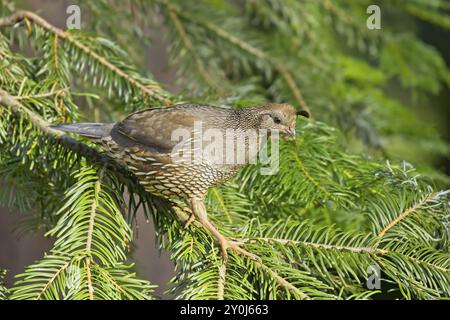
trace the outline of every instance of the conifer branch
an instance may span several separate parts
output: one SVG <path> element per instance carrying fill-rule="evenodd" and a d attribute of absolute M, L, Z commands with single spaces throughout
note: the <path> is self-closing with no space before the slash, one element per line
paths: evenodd
<path fill-rule="evenodd" d="M 436 269 L 444 273 L 447 273 L 450 277 L 450 268 L 446 268 L 424 260 L 415 258 L 408 255 L 404 255 L 403 253 L 403 256 L 412 261 L 416 263 L 423 264 Z"/>
<path fill-rule="evenodd" d="M 218 268 L 219 272 L 218 287 L 218 300 L 224 300 L 224 290 L 226 279 L 226 263 L 220 260 Z"/>
<path fill-rule="evenodd" d="M 90 147 L 85 144 L 78 141 L 58 130 L 53 129 L 50 124 L 37 114 L 31 111 L 16 100 L 17 99 L 10 95 L 4 90 L 0 89 L 0 105 L 11 108 L 14 113 L 19 116 L 26 116 L 34 126 L 56 140 L 82 156 L 94 161 L 95 162 L 99 162 L 109 166 L 111 165 L 116 166 L 114 161 L 107 156 Z"/>
<path fill-rule="evenodd" d="M 97 271 L 103 275 L 108 281 L 110 283 L 119 291 L 123 294 L 126 295 L 126 293 L 123 289 L 111 276 L 108 272 L 96 264 L 95 261 L 92 261 L 93 265 L 95 266 Z"/>
<path fill-rule="evenodd" d="M 288 290 L 295 295 L 300 297 L 301 300 L 310 300 L 311 298 L 305 293 L 293 285 L 291 283 L 281 276 L 271 268 L 261 263 L 262 262 L 255 261 L 254 263 L 265 271 L 273 277 L 280 286 Z"/>
<path fill-rule="evenodd" d="M 242 248 L 239 248 L 236 253 L 241 256 L 249 259 L 249 261 L 269 275 L 276 281 L 279 286 L 289 291 L 295 295 L 300 297 L 303 301 L 304 299 L 308 300 L 311 298 L 307 294 L 303 292 L 277 273 L 275 270 L 264 263 L 261 257 Z"/>
<path fill-rule="evenodd" d="M 60 268 L 55 273 L 49 280 L 45 285 L 41 291 L 36 298 L 36 300 L 40 300 L 45 292 L 47 291 L 57 278 L 62 272 L 70 266 L 70 261 L 69 261 L 66 263 Z"/>
<path fill-rule="evenodd" d="M 389 253 L 387 250 L 374 247 L 359 247 L 343 246 L 326 244 L 309 242 L 287 239 L 275 238 L 260 237 L 256 238 L 248 238 L 236 239 L 237 242 L 244 243 L 255 243 L 259 241 L 264 242 L 271 243 L 269 242 L 277 243 L 285 245 L 300 245 L 317 249 L 333 250 L 342 251 L 346 251 L 354 253 L 371 254 L 379 254 L 383 255 Z"/>
<path fill-rule="evenodd" d="M 334 196 L 329 192 L 318 182 L 311 176 L 300 158 L 300 157 L 296 151 L 294 150 L 292 150 L 292 154 L 297 164 L 300 168 L 301 171 L 308 180 L 318 189 L 325 194 L 330 197 Z"/>
<path fill-rule="evenodd" d="M 120 69 L 113 64 L 104 57 L 95 52 L 79 41 L 68 32 L 62 30 L 52 25 L 38 15 L 32 12 L 20 10 L 9 16 L 0 18 L 0 28 L 3 27 L 12 26 L 15 24 L 24 20 L 27 21 L 29 20 L 55 35 L 55 44 L 58 38 L 65 40 L 69 42 L 79 49 L 83 51 L 104 66 L 140 90 L 145 94 L 163 103 L 164 105 L 169 106 L 173 102 L 156 91 L 162 88 L 151 86 L 157 90 L 151 90 L 149 87 Z M 55 52 L 55 57 L 57 57 L 57 52 Z"/>
<path fill-rule="evenodd" d="M 48 235 L 56 238 L 54 248 L 38 262 L 26 268 L 10 291 L 12 299 L 149 299 L 152 288 L 148 281 L 137 279 L 125 264 L 136 211 L 142 204 L 147 219 L 153 218 L 159 246 L 170 252 L 177 274 L 173 281 L 175 298 L 210 299 L 372 299 L 374 291 L 366 289 L 363 282 L 368 276 L 367 266 L 377 263 L 391 287 L 374 293 L 379 299 L 391 290 L 405 299 L 447 299 L 450 291 L 450 268 L 448 256 L 448 191 L 438 191 L 449 182 L 435 184 L 417 175 L 412 166 L 383 164 L 368 157 L 342 153 L 341 135 L 331 126 L 320 121 L 299 122 L 297 128 L 301 143 L 282 143 L 278 175 L 269 177 L 260 175 L 256 165 L 243 170 L 234 183 L 226 183 L 209 191 L 207 202 L 208 211 L 227 226 L 216 224 L 235 245 L 226 264 L 220 259 L 210 236 L 196 221 L 187 232 L 176 219 L 184 222 L 192 212 L 180 201 L 167 202 L 147 193 L 132 174 L 101 152 L 51 127 L 63 114 L 72 119 L 78 116 L 69 85 L 71 70 L 82 76 L 73 79 L 90 96 L 102 96 L 107 91 L 115 111 L 126 112 L 155 100 L 163 104 L 173 97 L 128 65 L 127 54 L 135 49 L 132 42 L 123 50 L 117 46 L 116 24 L 100 20 L 116 12 L 125 21 L 143 19 L 144 6 L 133 15 L 122 14 L 123 4 L 97 12 L 96 1 L 83 8 L 94 13 L 101 26 L 94 37 L 58 29 L 31 12 L 21 11 L 0 19 L 0 28 L 20 24 L 24 32 L 16 33 L 9 27 L 0 36 L 0 112 L 0 149 L 0 177 L 18 189 L 6 190 L 6 204 L 28 211 L 38 207 L 37 219 L 47 219 Z M 308 109 L 302 91 L 311 96 L 317 118 L 344 129 L 342 134 L 353 147 L 354 135 L 344 130 L 357 126 L 357 147 L 361 141 L 376 151 L 370 144 L 400 134 L 419 138 L 435 146 L 437 131 L 415 130 L 423 123 L 412 118 L 407 106 L 387 96 L 383 87 L 391 77 L 400 77 L 403 87 L 417 87 L 423 93 L 436 93 L 450 79 L 443 59 L 434 47 L 411 36 L 399 38 L 387 25 L 382 34 L 358 29 L 362 2 L 343 12 L 342 2 L 325 0 L 302 7 L 294 1 L 269 1 L 262 10 L 247 6 L 241 16 L 231 7 L 220 9 L 205 2 L 186 5 L 180 0 L 156 0 L 150 12 L 156 16 L 165 15 L 165 32 L 169 28 L 174 41 L 175 54 L 181 59 L 180 70 L 194 73 L 195 89 L 215 89 L 202 103 L 247 105 L 250 101 L 271 97 L 278 101 L 288 96 L 303 109 Z M 319 61 L 321 72 L 305 70 L 301 92 L 294 73 L 303 59 Z M 42 58 L 30 57 L 10 49 L 25 39 L 28 33 Z M 347 52 L 346 47 L 368 50 L 381 63 L 376 66 Z M 435 12 L 436 7 L 413 1 L 414 10 L 427 9 L 421 16 L 429 20 L 446 17 Z M 337 44 L 322 16 L 335 19 L 339 34 L 350 42 Z M 372 48 L 371 34 L 380 39 L 382 53 Z M 229 87 L 235 90 L 230 98 L 217 97 Z M 172 99 L 196 100 L 183 94 Z M 0 300 L 5 298 L 5 289 L 0 283 Z M 225 88 L 219 80 L 229 74 Z M 127 190 L 132 194 L 127 204 L 124 195 Z M 276 37 L 277 48 L 268 43 Z M 4 190 L 0 190 L 0 202 L 4 200 Z M 75 278 L 80 286 L 70 286 Z M 425 149 L 417 145 L 418 155 Z M 321 37 L 320 43 L 308 40 Z M 138 204 L 132 195 L 140 196 Z M 299 44 L 306 37 L 305 47 Z"/>
<path fill-rule="evenodd" d="M 33 95 L 28 95 L 10 96 L 10 97 L 16 100 L 21 100 L 32 99 L 49 97 L 55 95 L 57 96 L 68 91 L 68 88 L 63 88 L 65 89 L 61 89 L 46 93 Z"/>
<path fill-rule="evenodd" d="M 219 193 L 216 187 L 212 187 L 214 188 L 211 188 L 213 194 L 216 198 L 219 203 L 219 204 L 222 209 L 224 214 L 230 223 L 232 223 L 231 215 L 226 206 L 223 199 Z"/>
<path fill-rule="evenodd" d="M 108 156 L 58 130 L 53 129 L 50 124 L 37 114 L 31 111 L 20 103 L 17 99 L 10 95 L 4 90 L 0 89 L 0 105 L 11 108 L 14 114 L 18 116 L 26 116 L 35 127 L 43 132 L 48 136 L 52 138 L 77 154 L 87 159 L 91 163 L 100 165 L 102 167 L 110 169 L 119 180 L 126 185 L 129 185 L 131 179 L 136 179 L 131 175 L 121 166 L 115 161 Z M 188 218 L 186 212 L 184 212 L 178 208 L 177 204 L 173 203 L 172 207 L 176 217 L 179 221 L 184 222 Z M 145 193 L 145 191 L 136 180 L 132 183 L 137 187 L 139 187 L 141 192 Z"/>
<path fill-rule="evenodd" d="M 413 206 L 400 213 L 395 219 L 391 221 L 379 232 L 378 237 L 382 238 L 388 231 L 394 227 L 399 223 L 410 215 L 416 212 L 429 202 L 435 200 L 436 196 L 436 193 L 429 193 L 420 201 Z"/>
<path fill-rule="evenodd" d="M 71 137 L 61 131 L 53 129 L 50 124 L 40 116 L 27 108 L 17 101 L 19 97 L 10 96 L 5 90 L 0 89 L 0 105 L 11 108 L 14 114 L 18 116 L 24 116 L 28 118 L 33 125 L 47 135 L 81 156 L 84 157 L 93 163 L 99 163 L 106 167 L 110 167 L 114 168 L 117 175 L 122 181 L 126 179 L 122 169 L 120 169 L 116 162 L 106 155 Z M 49 95 L 52 93 L 44 94 L 45 95 Z M 21 96 L 25 99 L 29 98 Z"/>
<path fill-rule="evenodd" d="M 94 289 L 92 283 L 92 278 L 91 267 L 93 260 L 91 251 L 93 234 L 94 230 L 97 208 L 99 200 L 99 195 L 102 181 L 104 173 L 104 169 L 101 169 L 98 179 L 95 183 L 94 190 L 94 198 L 92 202 L 90 213 L 89 222 L 87 233 L 86 242 L 86 250 L 87 256 L 86 254 L 85 260 L 87 279 L 87 283 L 89 295 L 89 299 L 92 300 L 94 299 Z"/>

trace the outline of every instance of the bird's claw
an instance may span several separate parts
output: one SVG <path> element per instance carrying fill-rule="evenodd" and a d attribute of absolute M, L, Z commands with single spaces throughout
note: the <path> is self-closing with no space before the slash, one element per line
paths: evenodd
<path fill-rule="evenodd" d="M 246 256 L 251 259 L 257 261 L 260 259 L 255 255 L 240 247 L 238 242 L 230 240 L 223 238 L 224 239 L 220 239 L 220 247 L 222 258 L 226 264 L 228 260 L 228 255 L 227 251 L 230 250 L 234 251 L 238 254 Z"/>
<path fill-rule="evenodd" d="M 183 227 L 186 231 L 189 227 L 195 220 L 196 219 L 194 214 L 191 214 L 184 224 L 185 225 Z"/>

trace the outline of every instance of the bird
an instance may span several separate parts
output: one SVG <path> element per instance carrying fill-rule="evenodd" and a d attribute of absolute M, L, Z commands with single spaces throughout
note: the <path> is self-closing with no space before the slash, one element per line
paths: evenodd
<path fill-rule="evenodd" d="M 228 259 L 227 250 L 233 250 L 239 253 L 245 252 L 237 243 L 225 237 L 208 218 L 204 202 L 207 193 L 210 188 L 230 179 L 254 158 L 255 154 L 250 155 L 248 150 L 255 142 L 249 138 L 244 141 L 245 159 L 240 163 L 223 161 L 228 151 L 216 153 L 215 158 L 194 146 L 197 141 L 203 141 L 202 134 L 210 130 L 224 137 L 231 132 L 231 138 L 235 139 L 246 133 L 255 133 L 264 130 L 272 132 L 276 130 L 287 136 L 295 137 L 295 131 L 297 114 L 309 118 L 309 113 L 303 110 L 298 112 L 293 106 L 287 103 L 269 103 L 238 108 L 211 106 L 213 105 L 184 103 L 165 107 L 156 107 L 145 109 L 132 113 L 119 122 L 111 123 L 82 123 L 62 124 L 51 126 L 55 129 L 76 134 L 89 139 L 102 148 L 104 152 L 133 173 L 144 189 L 152 194 L 171 200 L 182 200 L 190 209 L 191 215 L 184 227 L 196 220 L 215 237 L 224 260 Z M 202 147 L 205 148 L 212 145 L 212 139 Z M 183 133 L 186 137 L 174 136 L 176 132 Z M 237 145 L 232 145 L 231 152 L 236 151 Z M 263 147 L 261 143 L 256 148 L 258 152 Z M 203 155 L 195 160 L 191 159 L 199 154 Z"/>

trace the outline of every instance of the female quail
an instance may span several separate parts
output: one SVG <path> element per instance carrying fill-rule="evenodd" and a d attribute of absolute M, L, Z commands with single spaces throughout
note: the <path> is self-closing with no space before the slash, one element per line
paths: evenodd
<path fill-rule="evenodd" d="M 220 244 L 222 255 L 226 260 L 228 248 L 242 253 L 242 249 L 234 242 L 225 238 L 207 218 L 204 199 L 209 188 L 232 177 L 241 167 L 250 161 L 252 156 L 246 157 L 244 163 L 230 163 L 224 160 L 229 149 L 222 153 L 218 152 L 219 159 L 214 158 L 195 147 L 195 143 L 207 130 L 212 129 L 224 136 L 230 133 L 233 140 L 246 132 L 260 132 L 260 129 L 278 130 L 291 136 L 295 135 L 296 113 L 294 107 L 288 104 L 268 104 L 236 109 L 204 105 L 181 104 L 170 107 L 155 108 L 139 111 L 131 114 L 118 123 L 90 123 L 64 124 L 54 127 L 61 130 L 72 132 L 89 138 L 103 147 L 109 155 L 125 166 L 136 175 L 139 181 L 148 192 L 170 199 L 176 198 L 184 200 L 190 207 L 193 214 L 191 218 L 196 218 L 205 228 L 211 232 Z M 189 133 L 190 138 L 181 143 L 176 137 L 175 132 Z M 248 149 L 253 142 L 247 138 L 244 149 Z M 198 124 L 200 124 L 202 132 L 198 136 Z M 182 154 L 181 158 L 174 157 L 176 148 L 176 155 Z M 193 160 L 198 153 L 203 156 Z M 306 112 L 300 112 L 301 115 L 308 116 Z M 231 152 L 237 151 L 235 144 Z M 258 150 L 263 145 L 259 143 Z"/>

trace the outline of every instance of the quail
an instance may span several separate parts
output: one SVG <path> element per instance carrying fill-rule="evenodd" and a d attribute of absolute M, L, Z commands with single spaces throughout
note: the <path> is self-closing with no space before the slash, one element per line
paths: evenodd
<path fill-rule="evenodd" d="M 228 239 L 219 232 L 217 228 L 207 217 L 204 199 L 209 188 L 231 178 L 239 169 L 247 164 L 256 155 L 249 155 L 245 148 L 247 157 L 239 163 L 223 161 L 228 152 L 217 152 L 214 159 L 207 153 L 203 153 L 194 144 L 200 139 L 196 127 L 201 124 L 200 134 L 212 129 L 224 136 L 228 134 L 234 139 L 247 132 L 266 130 L 275 130 L 295 137 L 296 115 L 309 116 L 306 111 L 297 112 L 293 106 L 283 103 L 277 104 L 268 104 L 238 108 L 220 107 L 192 104 L 179 104 L 169 107 L 160 107 L 142 110 L 131 114 L 118 123 L 86 123 L 64 124 L 54 126 L 55 129 L 74 133 L 89 138 L 104 149 L 106 153 L 131 171 L 148 192 L 169 199 L 176 198 L 183 201 L 190 207 L 192 214 L 187 224 L 196 220 L 214 236 L 219 244 L 223 258 L 227 260 L 227 249 L 243 252 L 237 243 Z M 174 133 L 188 133 L 188 138 L 181 142 Z M 248 148 L 254 141 L 246 138 L 243 145 Z M 230 151 L 236 151 L 236 145 L 233 145 Z M 179 157 L 173 157 L 176 148 Z M 195 159 L 191 159 L 200 153 L 203 155 Z M 262 147 L 262 143 L 257 147 L 257 151 Z"/>

